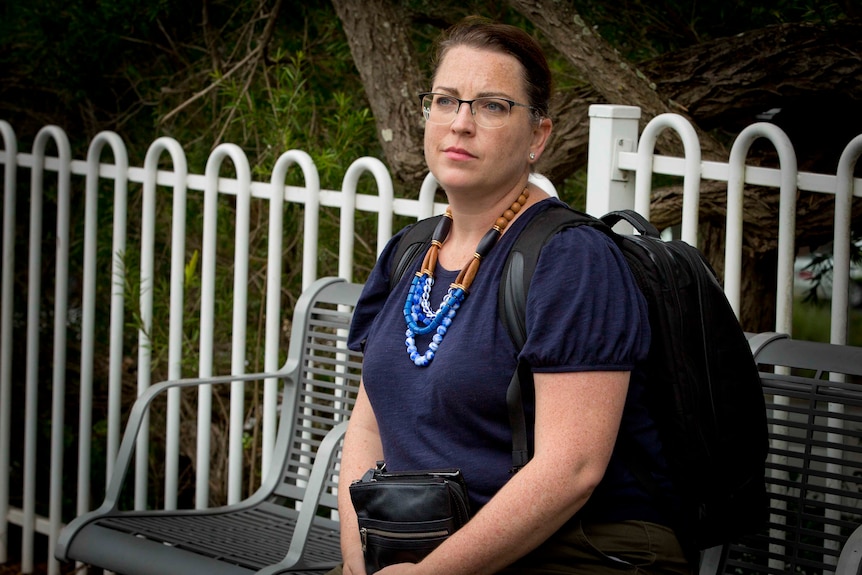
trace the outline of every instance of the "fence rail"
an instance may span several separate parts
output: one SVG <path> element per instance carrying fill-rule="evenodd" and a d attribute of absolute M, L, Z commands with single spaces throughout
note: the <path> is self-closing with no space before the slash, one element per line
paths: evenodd
<path fill-rule="evenodd" d="M 346 170 L 340 191 L 321 189 L 316 166 L 308 154 L 295 150 L 284 153 L 274 165 L 269 182 L 253 181 L 246 155 L 234 144 L 222 144 L 211 152 L 203 174 L 189 173 L 182 145 L 170 138 L 158 138 L 148 148 L 143 167 L 129 166 L 127 149 L 119 135 L 104 131 L 92 140 L 85 160 L 73 159 L 66 133 L 52 125 L 37 133 L 30 153 L 20 153 L 12 125 L 0 120 L 3 143 L 0 160 L 4 168 L 2 294 L 0 313 L 0 564 L 7 562 L 9 524 L 22 527 L 22 573 L 33 572 L 35 534 L 47 534 L 51 550 L 62 523 L 63 502 L 74 498 L 77 514 L 90 509 L 94 478 L 92 418 L 95 387 L 107 387 L 105 451 L 105 475 L 110 474 L 121 436 L 123 370 L 134 347 L 138 394 L 151 385 L 155 297 L 168 303 L 167 377 L 183 377 L 183 358 L 193 351 L 199 358 L 196 376 L 210 376 L 217 358 L 228 353 L 231 375 L 246 372 L 250 313 L 263 316 L 263 371 L 275 371 L 285 344 L 281 336 L 286 310 L 282 284 L 286 205 L 302 206 L 302 288 L 316 279 L 322 256 L 319 234 L 322 209 L 338 210 L 338 275 L 353 280 L 357 212 L 377 213 L 376 250 L 393 234 L 393 217 L 425 218 L 444 209 L 435 199 L 437 184 L 429 175 L 416 199 L 395 197 L 389 173 L 379 159 L 359 158 Z M 648 215 L 653 173 L 684 177 L 683 239 L 696 245 L 698 190 L 703 179 L 729 182 L 728 297 L 738 306 L 742 224 L 741 189 L 747 184 L 781 189 L 781 213 L 776 222 L 780 238 L 778 331 L 789 332 L 796 190 L 805 190 L 836 195 L 835 257 L 837 270 L 849 270 L 849 210 L 853 196 L 862 197 L 862 180 L 852 176 L 862 148 L 862 135 L 847 145 L 836 175 L 798 173 L 792 145 L 776 126 L 758 124 L 739 135 L 727 163 L 702 161 L 696 134 L 682 117 L 671 115 L 659 116 L 638 135 L 639 109 L 625 106 L 592 106 L 591 111 L 587 212 L 598 214 L 621 207 L 635 207 Z M 239 382 L 232 387 L 229 402 L 227 501 L 238 501 L 252 479 L 243 476 L 244 427 L 250 418 L 248 392 Z M 164 426 L 162 505 L 169 509 L 178 506 L 183 415 L 179 393 L 169 395 Z M 197 397 L 194 505 L 202 508 L 210 502 L 210 453 L 222 438 L 212 436 L 213 393 L 206 389 Z M 265 278 L 260 311 L 249 311 L 248 286 L 261 270 L 249 268 L 250 216 L 266 213 Z M 273 380 L 263 386 L 259 447 L 264 471 L 276 437 L 278 390 Z M 143 509 L 153 498 L 148 489 L 149 438 L 144 433 L 137 449 L 133 506 Z M 848 274 L 834 274 L 833 341 L 843 343 L 846 336 Z M 769 138 L 779 151 L 781 169 L 745 166 L 745 157 L 753 139 Z M 661 157 L 652 153 L 656 136 L 665 129 L 675 130 L 685 142 L 686 158 Z M 73 263 L 80 276 L 70 275 L 70 225 L 73 217 L 84 217 L 82 261 Z M 67 427 L 75 431 L 77 479 L 64 481 L 63 458 Z M 70 320 L 80 341 L 80 371 L 77 382 L 67 382 Z M 23 427 L 12 429 L 13 377 L 23 377 Z M 50 430 L 50 470 L 37 469 L 37 437 L 47 426 Z M 200 301 L 196 319 L 185 311 L 191 281 L 199 292 Z M 231 326 L 213 325 L 216 307 L 231 304 Z M 18 484 L 12 486 L 11 452 L 23 444 Z M 108 348 L 108 365 L 97 374 L 93 368 L 98 345 Z M 140 241 L 131 246 L 128 227 L 140 207 Z M 358 193 L 360 179 L 367 174 L 374 178 L 377 194 Z M 230 246 L 219 245 L 216 230 L 231 225 L 234 239 Z M 95 317 L 108 317 L 107 342 L 98 341 Z M 26 357 L 13 357 L 13 339 L 24 332 L 25 340 Z M 141 277 L 135 300 L 131 302 L 125 285 L 131 276 Z M 51 389 L 50 417 L 38 406 L 44 389 Z M 27 276 L 27 294 L 14 293 L 16 273 Z M 66 392 L 70 385 L 78 385 L 79 406 L 71 406 Z M 286 185 L 286 179 L 299 169 L 305 185 Z M 222 279 L 219 261 L 233 266 L 231 281 Z M 132 249 L 141 255 L 135 270 L 124 259 Z M 97 306 L 98 290 L 110 289 L 109 303 Z M 45 475 L 49 475 L 48 505 L 37 510 L 37 501 L 44 502 Z M 170 212 L 169 231 L 157 214 L 158 209 Z M 163 259 L 169 278 L 154 277 Z M 234 177 L 219 176 L 228 161 L 233 167 Z M 198 274 L 190 263 L 198 249 L 201 267 Z M 52 357 L 45 357 L 46 334 L 52 338 Z M 127 319 L 134 310 L 139 324 L 130 331 Z M 42 246 L 45 237 L 57 240 L 52 252 Z M 551 184 L 539 176 L 533 180 L 552 192 Z M 59 566 L 48 556 L 49 572 L 58 573 Z M 27 223 L 18 212 L 18 203 L 29 211 Z M 188 222 L 191 211 L 202 216 L 197 224 Z M 46 294 L 42 279 L 49 280 L 54 292 Z M 70 285 L 74 287 L 75 304 L 69 306 Z M 99 190 L 112 183 L 113 197 Z M 23 317 L 15 303 L 26 301 Z M 42 220 L 57 227 L 46 233 Z M 26 252 L 26 266 L 15 259 Z M 50 364 L 50 386 L 43 379 Z M 106 250 L 111 263 L 102 267 Z"/>

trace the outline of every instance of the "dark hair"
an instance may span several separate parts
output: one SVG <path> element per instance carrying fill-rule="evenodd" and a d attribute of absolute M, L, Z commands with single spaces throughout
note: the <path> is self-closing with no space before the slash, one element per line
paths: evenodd
<path fill-rule="evenodd" d="M 534 107 L 541 116 L 547 117 L 552 87 L 552 79 L 550 69 L 541 47 L 534 38 L 518 27 L 500 23 L 479 16 L 469 16 L 445 31 L 436 42 L 436 55 L 433 63 L 434 77 L 447 51 L 458 46 L 465 46 L 508 54 L 516 58 L 521 64 L 524 70 L 524 81 L 530 105 Z"/>

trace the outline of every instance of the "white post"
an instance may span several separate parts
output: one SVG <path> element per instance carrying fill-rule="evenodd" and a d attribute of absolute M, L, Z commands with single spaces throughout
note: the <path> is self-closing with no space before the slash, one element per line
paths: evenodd
<path fill-rule="evenodd" d="M 697 248 L 697 239 L 699 196 L 701 177 L 701 148 L 697 134 L 690 122 L 678 114 L 665 113 L 653 118 L 644 129 L 637 150 L 638 159 L 635 175 L 635 210 L 649 221 L 650 213 L 654 151 L 655 145 L 660 134 L 667 128 L 674 130 L 683 142 L 685 167 L 683 191 L 682 239 Z"/>
<path fill-rule="evenodd" d="M 278 370 L 279 364 L 281 317 L 281 296 L 283 213 L 287 172 L 295 164 L 301 170 L 305 184 L 313 189 L 319 189 L 319 176 L 315 165 L 310 155 L 300 150 L 290 150 L 282 154 L 277 160 L 271 176 L 270 195 L 266 289 L 266 314 L 264 371 L 272 373 Z M 261 451 L 261 477 L 265 477 L 271 464 L 277 431 L 278 379 L 271 378 L 264 381 L 263 417 Z"/>
<path fill-rule="evenodd" d="M 12 325 L 14 277 L 15 231 L 17 168 L 17 138 L 14 131 L 8 122 L 0 120 L 0 131 L 6 156 L 4 171 L 2 270 L 2 288 L 0 298 L 0 353 L 0 563 L 6 563 L 8 559 L 9 488 L 11 449 Z"/>
<path fill-rule="evenodd" d="M 633 175 L 618 169 L 618 152 L 631 152 L 637 149 L 639 128 L 640 108 L 632 106 L 602 105 L 591 105 L 589 109 L 590 120 L 587 183 L 586 212 L 598 216 L 614 210 L 634 208 L 634 180 Z"/>
<path fill-rule="evenodd" d="M 125 220 L 129 162 L 126 146 L 118 134 L 108 131 L 103 131 L 93 138 L 88 149 L 85 197 L 85 222 L 83 282 L 81 363 L 79 413 L 77 510 L 78 516 L 90 510 L 93 391 L 95 344 L 95 320 L 97 312 L 96 294 L 97 282 L 97 258 L 98 194 L 101 164 L 100 158 L 106 144 L 111 149 L 116 167 L 114 178 L 114 198 L 123 198 L 121 203 L 115 202 L 113 208 L 115 215 L 121 214 L 123 223 L 122 252 L 125 252 Z M 109 279 L 112 295 L 119 290 L 122 298 L 122 283 L 117 290 L 115 279 L 112 275 Z M 118 342 L 111 341 L 111 354 L 117 346 L 116 353 L 122 355 L 121 337 Z M 121 255 L 115 250 L 112 257 L 114 264 Z M 119 330 L 123 327 L 121 322 Z"/>
<path fill-rule="evenodd" d="M 33 144 L 33 162 L 31 181 L 28 306 L 24 414 L 25 412 L 22 520 L 21 573 L 32 573 L 34 564 L 34 539 L 37 525 L 36 506 L 36 491 L 39 375 L 39 351 L 42 278 L 43 186 L 47 160 L 45 150 L 50 138 L 56 143 L 58 156 L 57 237 L 54 321 L 54 354 L 52 376 L 51 477 L 49 489 L 49 508 L 51 545 L 56 539 L 56 534 L 59 530 L 62 481 L 62 437 L 63 421 L 62 400 L 65 393 L 65 355 L 66 345 L 65 328 L 68 292 L 68 253 L 69 209 L 71 177 L 71 148 L 65 132 L 57 126 L 46 126 L 39 131 Z M 56 569 L 56 561 L 49 564 L 49 570 Z"/>
<path fill-rule="evenodd" d="M 833 271 L 833 297 L 831 309 L 831 320 L 830 343 L 846 344 L 848 331 L 849 287 L 850 253 L 850 236 L 853 190 L 853 176 L 857 161 L 862 155 L 862 135 L 858 135 L 846 146 L 839 160 L 837 172 L 834 225 L 833 254 L 833 270 L 838 270 L 838 274 Z"/>
<path fill-rule="evenodd" d="M 746 160 L 750 147 L 755 140 L 762 137 L 773 143 L 778 154 L 780 169 L 780 185 L 778 261 L 778 281 L 776 307 L 776 332 L 790 334 L 792 325 L 792 313 L 794 238 L 796 211 L 797 178 L 798 174 L 796 156 L 787 134 L 773 124 L 762 122 L 747 126 L 737 137 L 731 149 L 729 163 L 727 202 L 727 224 L 725 258 L 725 293 L 738 318 L 741 306 L 742 247 L 743 221 L 743 193 L 746 176 Z"/>
<path fill-rule="evenodd" d="M 231 159 L 236 171 L 236 180 L 238 185 L 235 212 L 234 271 L 232 334 L 231 351 L 231 374 L 240 375 L 245 373 L 247 337 L 247 310 L 249 278 L 249 242 L 251 191 L 251 171 L 247 157 L 242 149 L 234 144 L 221 144 L 214 152 L 223 147 L 225 148 L 225 155 Z M 230 399 L 228 493 L 227 504 L 238 503 L 242 498 L 243 468 L 243 429 L 245 417 L 245 384 L 241 380 L 231 383 Z"/>
<path fill-rule="evenodd" d="M 169 297 L 168 376 L 170 380 L 180 379 L 182 375 L 185 303 L 186 220 L 187 210 L 187 163 L 184 152 L 178 142 L 167 139 L 165 145 L 171 156 L 174 168 L 174 185 L 172 193 L 170 293 Z M 177 509 L 180 470 L 179 466 L 181 414 L 181 393 L 179 388 L 173 388 L 167 391 L 165 462 L 164 509 Z"/>

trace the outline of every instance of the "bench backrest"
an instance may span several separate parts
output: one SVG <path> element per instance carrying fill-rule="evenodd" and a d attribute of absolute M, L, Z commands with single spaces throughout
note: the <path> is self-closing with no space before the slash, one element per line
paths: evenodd
<path fill-rule="evenodd" d="M 756 354 L 767 404 L 770 433 L 770 453 L 767 466 L 767 481 L 771 498 L 771 513 L 768 526 L 761 533 L 729 548 L 725 573 L 828 573 L 834 571 L 842 547 L 862 518 L 862 370 L 862 348 L 794 340 L 782 337 L 765 343 Z"/>
<path fill-rule="evenodd" d="M 325 436 L 339 423 L 347 420 L 354 403 L 360 379 L 361 354 L 347 349 L 347 337 L 354 306 L 363 286 L 332 278 L 317 281 L 325 285 L 319 291 L 309 287 L 298 302 L 294 318 L 305 317 L 304 325 L 294 325 L 292 329 L 290 351 L 285 370 L 291 376 L 284 386 L 278 438 L 276 442 L 276 454 L 284 458 L 276 464 L 281 471 L 279 484 L 274 487 L 275 498 L 282 504 L 293 504 L 304 497 L 304 488 Z M 330 465 L 319 504 L 334 512 L 337 508 L 335 490 L 337 483 L 337 468 L 341 456 L 338 452 Z"/>

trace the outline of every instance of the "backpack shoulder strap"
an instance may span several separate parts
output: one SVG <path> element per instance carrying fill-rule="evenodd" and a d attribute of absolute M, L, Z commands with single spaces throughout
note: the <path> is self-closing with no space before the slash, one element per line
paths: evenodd
<path fill-rule="evenodd" d="M 442 215 L 438 215 L 418 221 L 407 229 L 397 245 L 392 261 L 393 265 L 390 276 L 390 292 L 407 272 L 415 261 L 430 245 L 432 235 Z"/>
<path fill-rule="evenodd" d="M 516 239 L 505 264 L 498 294 L 498 312 L 512 340 L 520 351 L 526 341 L 526 323 L 525 319 L 527 294 L 540 252 L 549 239 L 565 228 L 581 225 L 589 225 L 597 227 L 610 234 L 614 234 L 609 227 L 596 218 L 562 205 L 554 205 L 534 217 Z M 528 463 L 530 457 L 526 419 L 523 408 L 522 383 L 532 382 L 532 374 L 526 362 L 520 360 L 508 387 L 506 399 L 513 438 L 513 473 Z"/>
<path fill-rule="evenodd" d="M 534 217 L 516 239 L 505 264 L 498 294 L 498 312 L 512 340 L 519 349 L 524 345 L 526 337 L 525 315 L 527 294 L 540 252 L 549 239 L 563 229 L 580 225 L 588 225 L 599 228 L 606 233 L 613 234 L 609 227 L 596 218 L 563 205 L 553 205 Z"/>

